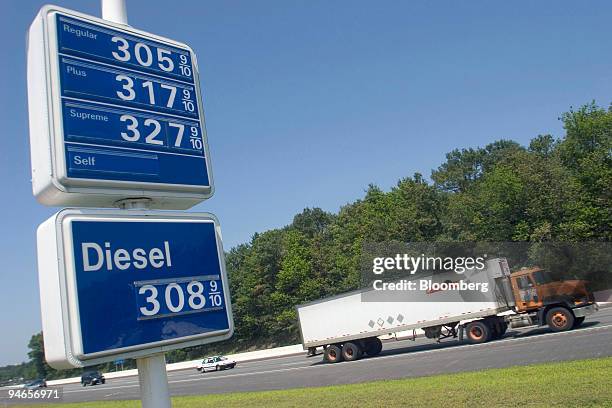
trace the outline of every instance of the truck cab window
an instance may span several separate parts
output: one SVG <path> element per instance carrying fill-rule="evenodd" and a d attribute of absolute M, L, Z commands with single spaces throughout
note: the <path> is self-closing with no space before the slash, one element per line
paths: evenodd
<path fill-rule="evenodd" d="M 537 285 L 540 285 L 552 282 L 552 280 L 550 276 L 546 272 L 542 271 L 535 271 L 532 276 Z"/>
<path fill-rule="evenodd" d="M 529 277 L 525 275 L 526 276 L 522 276 L 518 277 L 517 282 L 519 289 L 526 289 L 530 288 L 534 286 Z"/>

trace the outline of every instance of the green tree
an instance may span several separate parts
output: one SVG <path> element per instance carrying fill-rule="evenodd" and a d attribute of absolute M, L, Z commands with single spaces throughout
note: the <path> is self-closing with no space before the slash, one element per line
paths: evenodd
<path fill-rule="evenodd" d="M 506 140 L 499 140 L 481 148 L 456 149 L 446 155 L 446 162 L 433 171 L 431 176 L 435 183 L 436 187 L 443 191 L 450 192 L 464 192 L 487 172 L 509 155 L 518 150 L 524 150 L 517 142 Z"/>
<path fill-rule="evenodd" d="M 38 378 L 47 378 L 50 373 L 54 370 L 45 362 L 44 345 L 43 336 L 42 331 L 33 335 L 28 342 L 28 346 L 30 350 L 28 353 L 28 357 L 29 357 L 35 370 L 36 374 Z"/>
<path fill-rule="evenodd" d="M 576 111 L 572 110 L 562 115 L 562 120 L 567 133 L 565 138 L 559 146 L 561 157 L 564 164 L 573 174 L 572 187 L 580 192 L 575 201 L 567 202 L 568 217 L 563 224 L 566 239 L 576 240 L 583 239 L 611 240 L 612 236 L 612 208 L 610 204 L 612 200 L 612 107 L 605 110 L 592 103 L 582 107 Z"/>

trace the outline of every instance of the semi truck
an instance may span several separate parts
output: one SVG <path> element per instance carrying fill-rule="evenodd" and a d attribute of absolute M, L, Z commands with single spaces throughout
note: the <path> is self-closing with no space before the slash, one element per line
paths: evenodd
<path fill-rule="evenodd" d="M 462 275 L 462 279 L 487 283 L 491 291 L 487 298 L 467 301 L 461 291 L 450 292 L 442 290 L 404 291 L 402 300 L 374 297 L 374 288 L 363 289 L 303 304 L 296 306 L 303 347 L 310 357 L 322 353 L 326 362 L 352 361 L 367 356 L 374 356 L 380 353 L 383 347 L 380 336 L 409 331 L 416 337 L 416 330 L 421 329 L 426 337 L 439 341 L 446 338 L 454 338 L 474 344 L 485 342 L 503 337 L 508 327 L 514 328 L 547 325 L 554 332 L 570 330 L 582 324 L 586 316 L 599 310 L 585 280 L 553 280 L 546 271 L 538 267 L 526 268 L 511 273 L 506 258 L 497 258 L 486 261 L 484 268 L 465 271 Z M 450 271 L 432 275 L 434 281 L 451 283 L 457 281 L 457 273 Z"/>

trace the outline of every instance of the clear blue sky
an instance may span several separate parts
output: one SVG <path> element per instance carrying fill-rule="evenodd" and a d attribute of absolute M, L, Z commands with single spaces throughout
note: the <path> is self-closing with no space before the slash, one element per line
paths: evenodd
<path fill-rule="evenodd" d="M 129 23 L 135 27 L 189 43 L 198 52 L 216 189 L 215 197 L 193 209 L 213 212 L 220 217 L 226 249 L 250 239 L 252 233 L 285 225 L 305 206 L 319 206 L 331 212 L 362 195 L 369 182 L 388 189 L 401 177 L 420 171 L 427 176 L 452 148 L 483 145 L 501 137 L 524 143 L 541 132 L 562 135 L 559 113 L 594 99 L 605 106 L 612 100 L 611 2 L 540 1 L 536 2 L 472 1 L 468 2 L 440 1 L 158 1 L 128 0 Z M 43 1 L 4 1 L 0 21 L 2 44 L 0 116 L 3 130 L 0 162 L 4 184 L 0 206 L 4 218 L 0 244 L 2 263 L 0 293 L 0 365 L 26 360 L 27 340 L 41 328 L 35 253 L 35 228 L 58 209 L 41 207 L 31 195 L 25 71 L 25 32 Z M 99 16 L 99 0 L 60 1 L 56 4 Z"/>

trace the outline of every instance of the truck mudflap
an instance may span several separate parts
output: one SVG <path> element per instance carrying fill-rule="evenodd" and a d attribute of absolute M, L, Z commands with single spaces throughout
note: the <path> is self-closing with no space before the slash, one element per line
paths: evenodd
<path fill-rule="evenodd" d="M 592 314 L 598 311 L 599 307 L 596 303 L 588 305 L 579 307 L 572 309 L 573 313 L 575 317 L 584 317 L 588 315 Z"/>

